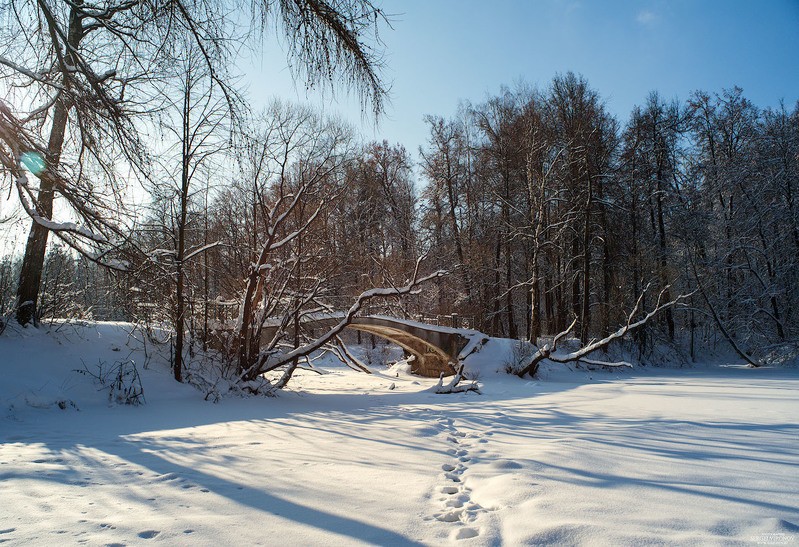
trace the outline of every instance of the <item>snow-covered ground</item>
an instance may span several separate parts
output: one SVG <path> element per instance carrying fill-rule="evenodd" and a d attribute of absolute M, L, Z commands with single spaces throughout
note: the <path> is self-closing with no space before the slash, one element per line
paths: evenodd
<path fill-rule="evenodd" d="M 799 543 L 799 372 L 795 369 L 752 369 L 718 366 L 676 370 L 646 369 L 608 373 L 546 368 L 535 382 L 485 371 L 481 377 L 482 394 L 436 395 L 426 390 L 436 382 L 408 376 L 397 367 L 369 376 L 331 365 L 325 375 L 302 371 L 279 398 L 227 398 L 213 405 L 192 388 L 172 382 L 161 358 L 149 347 L 150 362 L 145 370 L 144 356 L 123 325 L 104 324 L 85 328 L 63 327 L 57 332 L 7 331 L 0 340 L 0 542 L 30 545 L 90 544 L 249 545 L 448 544 L 470 545 L 793 544 Z M 147 405 L 113 405 L 78 369 L 130 358 L 137 361 Z M 480 357 L 488 363 L 493 350 L 489 342 Z"/>

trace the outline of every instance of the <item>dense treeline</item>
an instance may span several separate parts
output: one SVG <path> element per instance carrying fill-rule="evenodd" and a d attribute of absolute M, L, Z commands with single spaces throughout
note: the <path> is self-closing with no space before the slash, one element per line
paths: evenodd
<path fill-rule="evenodd" d="M 623 126 L 584 79 L 570 73 L 555 78 L 546 88 L 505 90 L 477 105 L 464 105 L 455 117 L 428 116 L 429 137 L 416 160 L 400 143 L 360 143 L 349 127 L 304 108 L 277 103 L 255 116 L 232 71 L 243 48 L 260 49 L 260 36 L 275 33 L 284 40 L 291 70 L 310 87 L 328 88 L 336 82 L 359 95 L 363 107 L 380 116 L 386 98 L 379 33 L 388 16 L 370 0 L 299 0 L 159 2 L 112 0 L 101 5 L 63 0 L 10 0 L 0 5 L 0 88 L 0 191 L 31 219 L 23 255 L 0 260 L 0 333 L 13 315 L 20 326 L 58 316 L 167 322 L 173 331 L 173 372 L 179 382 L 192 371 L 185 359 L 200 345 L 227 349 L 225 376 L 233 383 L 259 391 L 266 371 L 282 373 L 267 389 L 284 387 L 298 363 L 322 347 L 347 355 L 338 335 L 355 314 L 381 312 L 410 317 L 446 316 L 449 324 L 467 323 L 492 335 L 532 340 L 573 330 L 587 352 L 590 339 L 621 332 L 656 308 L 663 312 L 634 334 L 641 350 L 669 344 L 691 351 L 722 342 L 753 363 L 797 344 L 799 108 L 757 109 L 736 88 L 712 95 L 696 92 L 683 104 L 650 95 Z M 336 325 L 319 334 L 304 318 L 341 311 Z M 130 206 L 132 187 L 141 183 L 150 196 L 145 210 Z M 543 345 L 524 371 L 552 350 Z M 686 294 L 682 307 L 660 306 Z"/>
<path fill-rule="evenodd" d="M 666 310 L 656 334 L 674 341 L 681 333 L 706 338 L 711 331 L 724 331 L 748 349 L 795 339 L 797 292 L 796 194 L 799 111 L 759 110 L 736 88 L 713 96 L 697 91 L 685 104 L 664 101 L 655 92 L 633 111 L 624 128 L 606 111 L 598 94 L 582 78 L 569 74 L 556 78 L 546 90 L 505 91 L 451 120 L 430 118 L 431 138 L 424 152 L 424 171 L 429 181 L 421 225 L 441 263 L 461 262 L 460 275 L 448 279 L 451 300 L 440 305 L 480 317 L 482 329 L 512 337 L 558 333 L 573 315 L 579 318 L 578 332 L 583 341 L 606 333 L 623 319 L 647 285 L 670 288 L 671 293 L 697 291 L 690 311 Z"/>
<path fill-rule="evenodd" d="M 249 297 L 252 308 L 287 324 L 281 344 L 301 346 L 299 319 L 303 314 L 346 309 L 357 295 L 371 287 L 402 286 L 411 278 L 419 256 L 427 270 L 444 269 L 451 273 L 424 286 L 420 295 L 388 301 L 381 310 L 404 316 L 457 314 L 488 334 L 533 340 L 562 331 L 577 317 L 575 333 L 583 343 L 606 335 L 624 323 L 639 298 L 641 311 L 654 307 L 656 298 L 693 293 L 685 306 L 668 310 L 634 336 L 642 351 L 666 341 L 691 353 L 722 342 L 757 360 L 797 340 L 799 233 L 799 108 L 757 109 L 737 88 L 716 94 L 694 93 L 682 104 L 651 93 L 623 125 L 608 112 L 599 94 L 582 78 L 570 73 L 555 78 L 545 89 L 506 89 L 478 105 L 463 105 L 452 119 L 428 116 L 429 141 L 421 148 L 417 164 L 405 147 L 384 142 L 358 143 L 349 128 L 304 109 L 276 103 L 232 144 L 213 148 L 213 160 L 197 167 L 190 192 L 180 176 L 165 177 L 127 247 L 130 273 L 112 275 L 56 246 L 48 252 L 40 313 L 45 316 L 93 311 L 95 318 L 166 319 L 204 345 L 221 320 L 233 320 Z M 14 265 L 8 257 L 0 266 L 4 305 L 12 304 Z"/>
<path fill-rule="evenodd" d="M 461 264 L 459 271 L 439 286 L 438 310 L 477 316 L 480 328 L 497 335 L 531 338 L 561 332 L 575 315 L 578 319 L 577 331 L 583 344 L 616 328 L 648 286 L 656 289 L 643 296 L 643 308 L 651 307 L 659 290 L 668 286 L 665 296 L 696 291 L 685 309 L 666 310 L 655 327 L 639 333 L 638 340 L 644 347 L 656 339 L 684 344 L 690 352 L 720 336 L 743 352 L 762 352 L 796 338 L 798 244 L 796 198 L 799 170 L 799 109 L 757 109 L 737 88 L 714 95 L 696 91 L 685 103 L 664 100 L 655 92 L 633 110 L 624 128 L 606 109 L 600 97 L 585 80 L 571 73 L 556 77 L 545 90 L 507 90 L 479 105 L 464 108 L 455 119 L 429 118 L 430 141 L 423 151 L 423 170 L 426 178 L 420 228 L 439 264 Z"/>

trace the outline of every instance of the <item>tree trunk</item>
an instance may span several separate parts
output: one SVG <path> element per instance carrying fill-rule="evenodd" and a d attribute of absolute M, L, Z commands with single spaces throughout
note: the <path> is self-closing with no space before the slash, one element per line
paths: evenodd
<path fill-rule="evenodd" d="M 26 325 L 37 320 L 37 306 L 49 231 L 34 220 L 30 229 L 20 273 L 17 295 L 17 308 L 16 317 L 19 324 Z M 47 170 L 40 179 L 40 186 L 35 207 L 38 214 L 45 219 L 52 219 L 54 195 L 54 179 L 46 174 L 48 170 L 54 172 L 59 168 L 71 105 L 61 93 L 55 104 L 45 160 Z M 82 18 L 74 6 L 70 12 L 69 28 L 67 39 L 69 46 L 64 58 L 65 64 L 75 64 L 71 50 L 77 50 L 83 35 Z M 64 87 L 70 86 L 66 75 L 63 80 Z M 76 6 L 82 5 L 82 0 L 77 0 Z"/>
<path fill-rule="evenodd" d="M 37 321 L 37 308 L 49 231 L 34 220 L 31 226 L 21 267 L 17 295 L 17 308 L 16 317 L 19 324 L 24 325 Z M 46 157 L 47 169 L 55 170 L 59 164 L 66 128 L 69 107 L 64 100 L 59 100 L 56 105 L 53 122 Z M 48 219 L 52 218 L 54 195 L 54 182 L 52 177 L 42 176 L 40 180 L 40 186 L 37 199 L 36 210 L 41 217 Z"/>
<path fill-rule="evenodd" d="M 556 271 L 559 277 L 555 285 L 557 308 L 557 318 L 555 328 L 553 332 L 560 332 L 564 330 L 567 324 L 566 299 L 564 288 L 568 273 L 559 253 L 554 253 L 556 256 L 557 267 Z"/>
<path fill-rule="evenodd" d="M 582 275 L 583 279 L 582 286 L 583 291 L 582 298 L 580 329 L 580 339 L 582 344 L 587 344 L 588 340 L 591 320 L 590 305 L 591 251 L 591 211 L 593 199 L 592 186 L 592 182 L 589 175 L 588 184 L 588 198 L 586 203 L 584 228 L 583 237 L 583 270 Z"/>
<path fill-rule="evenodd" d="M 178 226 L 177 225 L 178 235 L 176 261 L 176 311 L 175 322 L 176 336 L 175 343 L 176 347 L 173 368 L 175 381 L 182 382 L 183 359 L 183 345 L 185 325 L 184 266 L 186 229 L 189 188 L 191 180 L 190 174 L 192 158 L 191 144 L 191 92 L 190 73 L 187 72 L 183 98 L 182 129 L 181 180 Z"/>
<path fill-rule="evenodd" d="M 572 233 L 571 244 L 572 249 L 571 258 L 572 265 L 571 266 L 571 304 L 573 316 L 579 318 L 581 317 L 580 290 L 580 273 L 578 263 L 578 257 L 580 252 L 579 245 L 579 238 L 576 233 Z M 580 328 L 578 320 L 578 327 Z"/>
<path fill-rule="evenodd" d="M 493 313 L 491 333 L 494 336 L 503 335 L 504 331 L 500 317 L 501 307 L 500 297 L 501 263 L 502 233 L 497 234 L 494 257 L 494 277 L 493 296 L 492 300 L 494 313 Z"/>
<path fill-rule="evenodd" d="M 530 290 L 530 313 L 529 336 L 529 341 L 535 344 L 541 333 L 540 308 L 541 307 L 539 289 L 540 285 L 538 277 L 539 275 L 537 253 L 536 253 L 532 267 L 532 271 L 533 281 Z"/>
<path fill-rule="evenodd" d="M 17 292 L 17 306 L 16 317 L 19 324 L 23 326 L 37 321 L 36 313 L 49 231 L 34 221 L 31 227 L 20 272 L 19 282 Z M 39 193 L 37 210 L 40 215 L 49 219 L 52 213 L 53 193 L 52 187 L 42 182 Z"/>
<path fill-rule="evenodd" d="M 505 258 L 506 264 L 506 280 L 505 280 L 507 288 L 506 297 L 506 302 L 508 322 L 508 334 L 509 338 L 514 339 L 518 337 L 517 327 L 515 322 L 514 307 L 512 285 L 512 267 L 510 239 L 508 235 L 506 235 L 506 254 Z"/>
<path fill-rule="evenodd" d="M 455 191 L 452 180 L 453 176 L 449 158 L 447 155 L 447 176 L 446 183 L 449 205 L 449 211 L 450 223 L 459 263 L 461 276 L 467 301 L 471 306 L 472 298 L 472 292 L 470 279 L 468 270 L 466 266 L 465 255 L 461 239 L 460 227 L 458 225 L 455 201 L 456 197 Z"/>
<path fill-rule="evenodd" d="M 176 299 L 176 313 L 175 328 L 176 332 L 175 345 L 175 353 L 173 365 L 173 371 L 175 380 L 182 383 L 182 373 L 183 365 L 182 361 L 184 330 L 184 317 L 185 309 L 183 291 L 184 287 L 183 280 L 183 269 L 179 262 L 176 271 L 177 278 Z"/>
<path fill-rule="evenodd" d="M 209 334 L 209 312 L 208 307 L 210 295 L 210 269 L 208 252 L 203 252 L 203 333 L 202 337 L 203 351 L 207 351 Z M 209 242 L 208 237 L 208 204 L 207 202 L 209 189 L 206 186 L 204 220 L 204 245 L 207 246 Z"/>
<path fill-rule="evenodd" d="M 663 286 L 668 286 L 667 261 L 667 248 L 665 226 L 663 211 L 663 193 L 662 180 L 663 176 L 662 167 L 659 161 L 657 176 L 657 198 L 656 198 L 659 241 L 660 268 L 661 282 Z M 673 341 L 675 337 L 675 324 L 672 310 L 670 308 L 665 310 L 665 318 L 667 325 L 669 339 Z M 670 300 L 670 294 L 667 289 L 665 296 L 666 300 Z"/>

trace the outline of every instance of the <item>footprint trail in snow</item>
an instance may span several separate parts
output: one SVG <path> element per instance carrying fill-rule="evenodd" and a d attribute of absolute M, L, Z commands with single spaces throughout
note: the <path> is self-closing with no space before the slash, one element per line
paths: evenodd
<path fill-rule="evenodd" d="M 452 459 L 441 466 L 441 481 L 436 491 L 437 501 L 442 507 L 432 515 L 438 521 L 451 524 L 455 527 L 450 534 L 450 539 L 456 540 L 472 538 L 480 536 L 480 527 L 475 525 L 480 515 L 485 509 L 473 501 L 471 495 L 471 489 L 464 484 L 464 475 L 472 458 L 470 454 L 473 437 L 460 429 L 452 419 L 439 416 L 435 419 L 441 428 L 442 432 L 446 433 L 446 441 L 449 447 L 446 451 Z"/>

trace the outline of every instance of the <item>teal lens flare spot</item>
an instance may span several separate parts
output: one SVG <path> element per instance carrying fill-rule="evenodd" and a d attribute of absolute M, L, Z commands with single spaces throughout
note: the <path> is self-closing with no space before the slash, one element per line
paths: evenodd
<path fill-rule="evenodd" d="M 21 164 L 34 175 L 38 175 L 44 171 L 46 166 L 45 161 L 41 154 L 34 152 L 24 152 L 20 158 Z"/>

